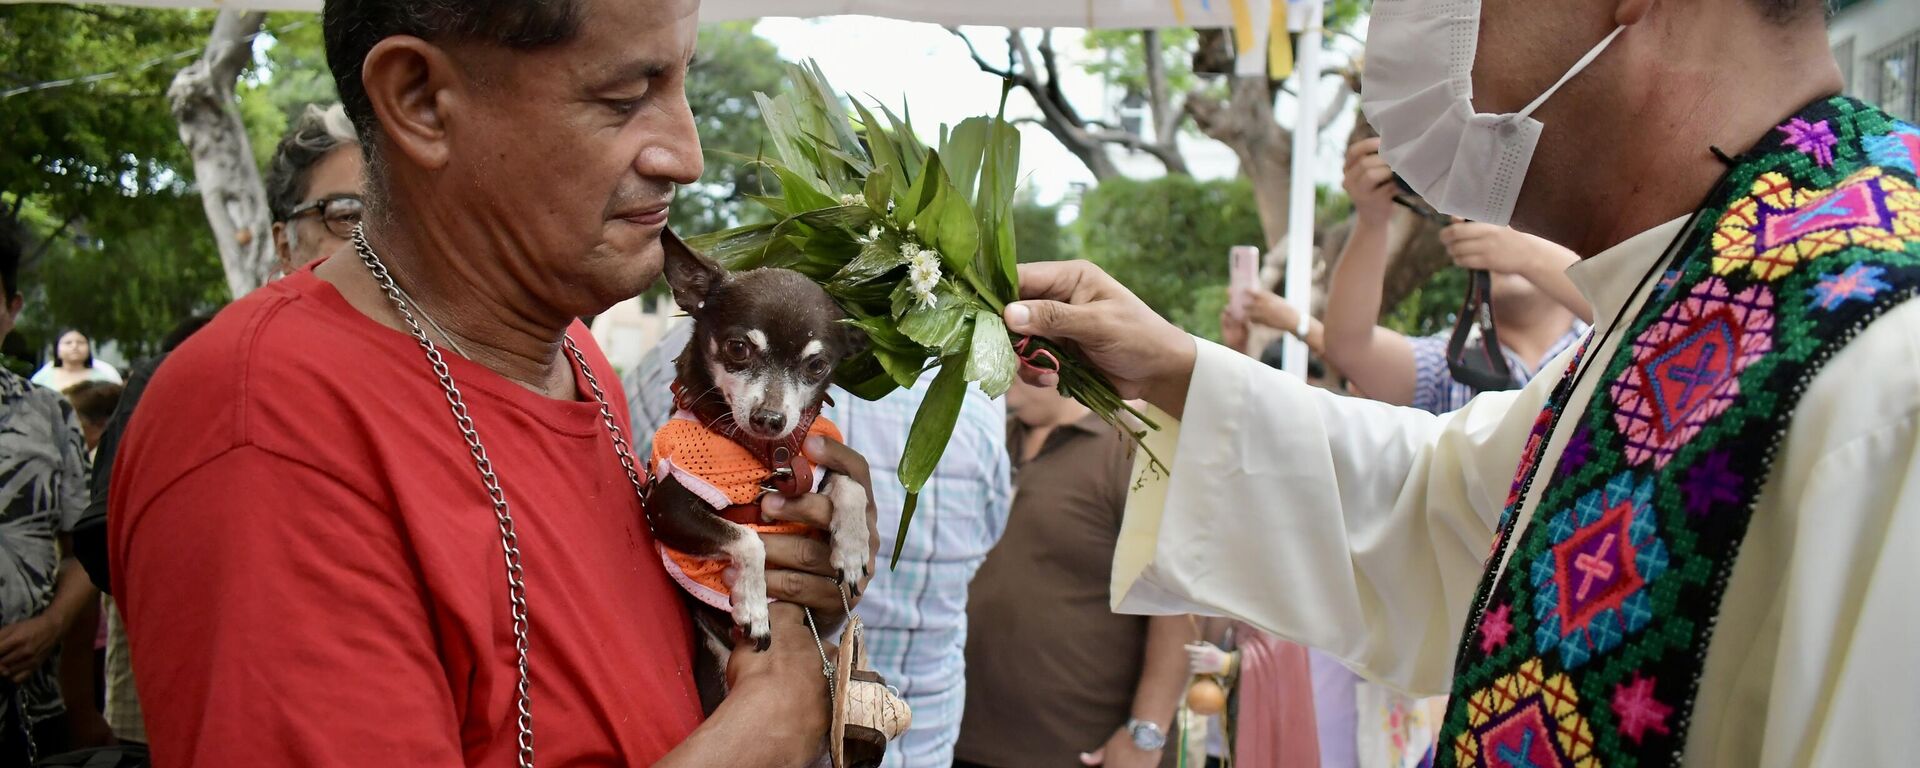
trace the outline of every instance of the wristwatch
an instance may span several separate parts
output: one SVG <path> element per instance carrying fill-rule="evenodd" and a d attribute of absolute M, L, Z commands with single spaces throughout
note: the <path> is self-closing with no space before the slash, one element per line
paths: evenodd
<path fill-rule="evenodd" d="M 1158 724 L 1150 721 L 1134 718 L 1127 721 L 1126 728 L 1135 747 L 1143 751 L 1153 752 L 1162 750 L 1166 744 L 1166 735 Z"/>

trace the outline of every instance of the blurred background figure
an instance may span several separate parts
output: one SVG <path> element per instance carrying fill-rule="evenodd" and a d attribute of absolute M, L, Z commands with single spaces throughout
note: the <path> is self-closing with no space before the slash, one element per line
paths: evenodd
<path fill-rule="evenodd" d="M 1131 442 L 1077 401 L 1016 380 L 1007 397 L 1007 445 L 1013 456 L 1015 492 L 1007 531 L 974 580 L 968 608 L 972 628 L 966 651 L 968 699 L 954 765 L 993 768 L 1034 768 L 1080 764 L 1129 768 L 1175 764 L 1171 726 L 1188 677 L 1185 643 L 1196 639 L 1189 617 L 1116 615 L 1109 609 L 1108 586 L 1132 472 Z"/>
<path fill-rule="evenodd" d="M 60 392 L 82 382 L 97 381 L 119 384 L 122 380 L 120 373 L 112 366 L 94 358 L 91 339 L 78 329 L 68 329 L 57 338 L 54 357 L 32 376 L 32 383 Z"/>
<path fill-rule="evenodd" d="M 276 254 L 282 274 L 291 273 L 306 264 L 344 249 L 365 208 L 361 194 L 364 161 L 358 137 L 340 104 L 328 106 L 309 105 L 277 147 L 265 177 Z"/>
<path fill-rule="evenodd" d="M 1318 739 L 1312 674 L 1306 647 L 1278 639 L 1247 624 L 1215 619 L 1210 622 L 1224 626 L 1219 645 L 1203 641 L 1186 646 L 1191 675 L 1206 675 L 1225 680 L 1230 694 L 1225 733 L 1231 737 L 1231 764 L 1277 768 L 1319 768 L 1324 764 Z M 1227 762 L 1218 756 L 1210 756 L 1209 767 Z"/>
<path fill-rule="evenodd" d="M 107 625 L 103 618 L 104 604 L 91 602 L 79 613 L 62 639 L 59 674 L 67 705 L 72 748 L 77 749 L 106 745 L 112 742 L 112 730 L 102 711 L 105 675 L 105 656 L 109 638 Z M 67 388 L 63 393 L 74 409 L 89 458 L 93 458 L 121 397 L 123 385 L 102 381 L 85 381 Z"/>
<path fill-rule="evenodd" d="M 86 509 L 88 465 L 84 443 L 72 407 L 56 392 L 33 384 L 9 370 L 0 367 L 0 766 L 30 766 L 32 756 L 62 752 L 72 740 L 68 700 L 84 707 L 93 691 L 63 688 L 59 660 L 63 638 L 89 606 L 97 605 L 95 591 L 72 554 L 70 534 Z M 10 334 L 23 303 L 19 283 L 20 245 L 10 232 L 0 232 L 0 338 Z"/>
<path fill-rule="evenodd" d="M 92 380 L 73 385 L 63 390 L 63 394 L 73 406 L 81 427 L 86 446 L 90 456 L 95 451 L 119 401 L 123 390 L 123 384 L 97 380 Z"/>
<path fill-rule="evenodd" d="M 912 709 L 912 726 L 887 748 L 884 768 L 949 768 L 968 695 L 966 668 L 969 583 L 1006 528 L 1011 500 L 1010 461 L 1005 440 L 1005 405 L 970 387 L 941 462 L 923 488 L 916 513 L 921 523 L 911 527 L 897 566 L 878 568 L 856 610 L 864 623 L 870 662 L 902 695 Z M 862 400 L 837 387 L 829 388 L 832 403 L 821 412 L 840 428 L 849 445 L 868 459 L 876 505 L 880 558 L 891 556 L 905 499 L 897 467 L 912 423 L 933 378 L 930 373 L 910 389 L 898 390 L 877 401 Z M 691 338 L 691 322 L 678 322 L 624 379 L 637 454 L 650 455 L 653 434 L 673 413 L 674 362 Z"/>
<path fill-rule="evenodd" d="M 1265 345 L 1263 349 L 1250 349 L 1251 325 L 1257 325 L 1283 332 L 1305 342 L 1312 356 L 1318 358 L 1325 354 L 1324 328 L 1321 323 L 1299 309 L 1271 290 L 1257 287 L 1250 290 L 1244 314 L 1236 315 L 1231 309 L 1223 310 L 1221 317 L 1222 342 L 1226 346 L 1266 361 L 1269 349 L 1277 356 L 1283 342 L 1278 340 Z"/>
<path fill-rule="evenodd" d="M 1400 189 L 1380 154 L 1378 138 L 1358 141 L 1349 149 L 1343 185 L 1355 205 L 1355 225 L 1332 275 L 1325 307 L 1324 348 L 1327 361 L 1370 398 L 1443 414 L 1463 407 L 1478 391 L 1454 379 L 1447 361 L 1450 332 L 1412 339 L 1378 324 L 1389 257 L 1389 224 Z M 1564 272 L 1579 257 L 1563 247 L 1504 227 L 1457 221 L 1442 232 L 1442 240 L 1457 266 L 1490 272 L 1492 314 L 1515 389 L 1530 380 L 1548 360 L 1574 345 L 1585 332 L 1592 310 Z"/>

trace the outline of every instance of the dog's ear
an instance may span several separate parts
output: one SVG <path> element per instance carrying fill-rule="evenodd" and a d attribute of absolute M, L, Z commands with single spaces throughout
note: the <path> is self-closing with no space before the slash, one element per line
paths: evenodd
<path fill-rule="evenodd" d="M 868 349 L 870 341 L 866 332 L 860 328 L 850 323 L 842 322 L 837 324 L 841 337 L 841 346 L 844 351 L 841 359 L 845 360 L 853 357 Z"/>
<path fill-rule="evenodd" d="M 726 278 L 726 272 L 718 264 L 693 250 L 678 238 L 670 229 L 662 230 L 661 238 L 664 252 L 664 274 L 677 304 L 682 310 L 693 313 L 703 308 L 706 300 L 716 286 Z"/>

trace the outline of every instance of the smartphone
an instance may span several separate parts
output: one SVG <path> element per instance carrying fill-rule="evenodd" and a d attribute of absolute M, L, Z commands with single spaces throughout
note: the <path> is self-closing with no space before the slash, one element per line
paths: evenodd
<path fill-rule="evenodd" d="M 1229 285 L 1228 312 L 1236 317 L 1244 317 L 1249 294 L 1259 285 L 1260 250 L 1254 246 L 1232 246 L 1229 252 Z"/>

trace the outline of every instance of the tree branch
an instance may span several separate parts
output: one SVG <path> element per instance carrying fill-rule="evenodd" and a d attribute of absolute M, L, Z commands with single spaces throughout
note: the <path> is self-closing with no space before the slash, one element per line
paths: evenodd
<path fill-rule="evenodd" d="M 1021 78 L 1016 75 L 1011 69 L 997 69 L 987 62 L 978 51 L 973 41 L 964 33 L 955 26 L 948 26 L 944 28 L 964 42 L 971 58 L 982 71 L 998 76 L 1004 79 L 1020 82 Z"/>
<path fill-rule="evenodd" d="M 1178 112 L 1170 113 L 1167 75 L 1163 58 L 1162 40 L 1158 29 L 1147 29 L 1142 32 L 1142 42 L 1144 50 L 1150 112 L 1156 134 L 1163 142 Z"/>
<path fill-rule="evenodd" d="M 1042 62 L 1048 77 L 1044 86 L 1049 98 L 1059 105 L 1061 110 L 1075 127 L 1084 126 L 1086 122 L 1073 107 L 1070 100 L 1066 97 L 1060 85 L 1061 80 L 1057 63 L 1057 56 L 1052 45 L 1052 28 L 1043 28 L 1039 49 Z"/>
<path fill-rule="evenodd" d="M 1336 89 L 1335 93 L 1321 110 L 1317 123 L 1317 130 L 1323 131 L 1344 113 L 1349 102 L 1353 96 L 1352 91 L 1345 87 L 1344 83 Z"/>
<path fill-rule="evenodd" d="M 27 264 L 37 264 L 49 249 L 52 243 L 62 237 L 71 226 L 81 217 L 77 214 L 69 216 L 62 224 L 44 238 L 36 248 L 34 252 L 27 260 Z"/>
<path fill-rule="evenodd" d="M 210 69 L 210 77 L 214 83 L 224 83 L 226 94 L 231 95 L 234 83 L 242 70 L 252 59 L 252 34 L 260 29 L 264 22 L 265 14 L 259 12 L 222 14 L 217 17 L 211 39 L 203 60 Z"/>
<path fill-rule="evenodd" d="M 1165 165 L 1170 174 L 1189 174 L 1184 158 L 1172 142 L 1148 142 L 1136 135 L 1122 131 L 1095 131 L 1088 134 L 1091 139 L 1098 142 L 1121 145 L 1129 149 L 1146 153 L 1154 157 Z"/>

